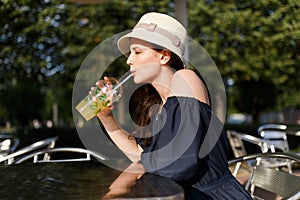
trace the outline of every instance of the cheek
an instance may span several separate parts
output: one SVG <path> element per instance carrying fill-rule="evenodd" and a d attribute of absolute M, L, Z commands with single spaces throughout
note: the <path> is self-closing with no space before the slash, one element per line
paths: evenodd
<path fill-rule="evenodd" d="M 140 63 L 138 64 L 160 64 L 160 55 L 159 53 L 154 51 L 155 50 L 150 50 L 146 52 L 139 57 L 138 57 L 136 61 Z"/>
<path fill-rule="evenodd" d="M 150 82 L 158 76 L 161 71 L 161 66 L 157 63 L 153 63 L 149 64 L 141 66 L 138 67 L 136 77 L 135 75 L 134 81 L 137 83 L 146 82 Z"/>

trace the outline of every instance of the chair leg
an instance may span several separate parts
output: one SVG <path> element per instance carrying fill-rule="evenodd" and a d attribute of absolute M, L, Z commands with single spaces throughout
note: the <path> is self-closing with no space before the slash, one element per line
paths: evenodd
<path fill-rule="evenodd" d="M 246 183 L 245 186 L 246 191 L 249 191 L 249 187 L 251 186 L 250 191 L 251 195 L 253 194 L 251 193 L 253 188 L 251 187 L 253 186 L 252 181 L 254 173 L 254 169 L 252 167 L 252 170 Z"/>
<path fill-rule="evenodd" d="M 235 178 L 237 174 L 241 165 L 241 162 L 237 162 L 239 163 L 236 163 L 236 165 L 232 174 Z"/>
<path fill-rule="evenodd" d="M 292 174 L 293 174 L 292 169 L 292 163 L 289 161 L 287 161 L 287 165 L 289 173 Z"/>

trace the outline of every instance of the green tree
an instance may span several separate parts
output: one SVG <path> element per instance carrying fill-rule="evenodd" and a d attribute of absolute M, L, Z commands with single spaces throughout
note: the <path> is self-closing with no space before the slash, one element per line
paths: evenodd
<path fill-rule="evenodd" d="M 131 29 L 142 14 L 147 11 L 157 11 L 171 13 L 174 11 L 174 4 L 170 4 L 169 0 L 160 1 L 154 5 L 152 1 L 127 1 L 121 0 L 109 1 L 105 3 L 88 5 L 73 3 L 67 1 L 47 0 L 17 0 L 13 1 L 1 0 L 0 9 L 1 24 L 0 51 L 0 88 L 3 92 L 12 79 L 18 80 L 21 77 L 30 77 L 33 83 L 41 83 L 48 97 L 46 106 L 43 111 L 45 118 L 51 118 L 51 104 L 57 103 L 59 108 L 59 114 L 62 119 L 72 122 L 71 96 L 72 96 L 73 83 L 78 69 L 85 58 L 91 50 L 104 40 L 120 32 Z M 1 95 L 0 104 L 2 114 L 15 112 L 2 103 L 7 98 Z M 120 67 L 110 68 L 109 74 L 120 74 Z M 25 110 L 18 111 L 24 113 Z"/>
<path fill-rule="evenodd" d="M 33 84 L 38 84 L 42 94 L 47 94 L 46 106 L 41 110 L 43 118 L 51 118 L 51 104 L 57 103 L 59 107 L 59 114 L 61 118 L 72 122 L 71 96 L 75 77 L 80 65 L 91 50 L 104 40 L 120 32 L 131 29 L 144 12 L 154 11 L 163 12 L 174 16 L 174 0 L 162 0 L 155 3 L 151 0 L 114 0 L 99 4 L 86 5 L 60 0 L 17 0 L 13 1 L 1 0 L 0 9 L 1 24 L 0 41 L 0 111 L 3 118 L 8 118 L 13 111 L 4 104 L 8 95 L 4 93 L 13 81 L 20 84 L 25 76 Z M 299 107 L 299 87 L 300 83 L 298 65 L 300 57 L 299 50 L 300 27 L 298 21 L 300 21 L 300 4 L 297 0 L 261 1 L 238 1 L 188 0 L 188 23 L 189 35 L 200 43 L 206 49 L 218 66 L 224 79 L 233 79 L 236 84 L 232 87 L 233 95 L 229 96 L 231 102 L 235 102 L 236 107 L 241 112 L 258 113 L 265 109 L 281 109 L 285 107 Z M 256 109 L 249 111 L 249 105 L 253 105 L 254 97 L 249 98 L 244 92 L 248 90 L 246 85 L 254 90 L 272 87 L 272 99 L 277 104 L 268 107 L 265 101 L 260 101 Z M 126 66 L 123 60 L 119 60 L 112 64 L 119 67 L 110 67 L 108 73 L 115 74 L 122 74 Z M 267 98 L 262 95 L 254 98 Z"/>
<path fill-rule="evenodd" d="M 260 112 L 267 109 L 281 109 L 288 106 L 293 107 L 300 107 L 299 96 L 299 75 L 300 71 L 298 70 L 299 56 L 300 27 L 298 23 L 300 19 L 300 2 L 295 0 L 263 1 L 201 1 L 189 0 L 189 26 L 190 34 L 200 42 L 213 58 L 219 68 L 224 79 L 233 79 L 235 83 L 234 88 L 236 96 L 227 96 L 235 99 L 236 104 L 245 104 L 237 106 L 239 112 L 248 112 L 254 114 L 256 119 Z M 257 92 L 256 95 L 248 93 L 250 89 Z M 270 90 L 272 91 L 272 96 L 265 96 Z M 298 97 L 298 101 L 290 101 L 296 96 Z M 269 104 L 271 99 L 275 104 Z"/>
<path fill-rule="evenodd" d="M 45 95 L 43 90 L 41 84 L 36 82 L 36 81 L 26 77 L 21 77 L 23 78 L 13 79 L 10 84 L 3 88 L 0 92 L 1 100 L 1 104 L 9 111 L 7 114 L 7 119 L 11 120 L 20 125 L 24 126 L 31 122 L 35 119 L 41 120 L 43 115 L 45 99 L 44 100 Z"/>

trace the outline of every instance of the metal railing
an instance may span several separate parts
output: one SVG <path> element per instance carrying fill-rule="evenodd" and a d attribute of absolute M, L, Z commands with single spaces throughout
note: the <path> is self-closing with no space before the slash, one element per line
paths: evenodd
<path fill-rule="evenodd" d="M 97 159 L 103 160 L 107 160 L 108 158 L 103 155 L 99 153 L 94 152 L 86 149 L 69 147 L 61 147 L 63 148 L 44 149 L 37 151 L 33 152 L 22 157 L 14 161 L 13 164 L 19 164 L 33 158 L 33 163 L 55 162 L 66 162 L 85 161 L 90 161 L 92 156 Z M 72 158 L 52 159 L 39 159 L 39 155 L 50 154 L 52 155 L 54 153 L 71 153 L 84 154 L 85 156 L 86 157 Z"/>
<path fill-rule="evenodd" d="M 9 165 L 13 163 L 15 158 L 17 158 L 17 157 L 33 151 L 42 147 L 47 147 L 47 149 L 51 149 L 54 148 L 56 142 L 58 138 L 59 137 L 52 137 L 41 141 L 36 142 L 30 145 L 20 149 L 13 153 L 12 153 L 0 158 L 0 163 L 2 162 L 6 162 L 5 164 Z M 46 160 L 49 159 L 49 156 L 46 152 L 44 155 L 44 159 Z"/>

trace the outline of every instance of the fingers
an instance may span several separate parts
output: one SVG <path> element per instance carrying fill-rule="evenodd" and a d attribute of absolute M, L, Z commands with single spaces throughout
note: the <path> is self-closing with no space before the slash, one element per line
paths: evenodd
<path fill-rule="evenodd" d="M 106 82 L 105 80 L 100 80 L 96 82 L 96 86 L 102 89 L 102 88 L 107 87 Z"/>
<path fill-rule="evenodd" d="M 100 91 L 105 92 L 107 91 L 107 87 L 108 87 L 105 81 L 104 80 L 101 80 L 97 81 L 95 85 L 97 85 L 90 88 L 90 90 L 89 95 L 94 96 L 100 92 Z"/>
<path fill-rule="evenodd" d="M 89 92 L 89 96 L 90 94 L 91 96 L 95 95 L 96 91 L 97 91 L 97 87 L 91 87 Z"/>
<path fill-rule="evenodd" d="M 92 100 L 95 100 L 97 94 L 99 93 L 100 89 L 97 87 L 91 87 L 90 92 L 89 90 L 89 95 Z"/>
<path fill-rule="evenodd" d="M 106 77 L 105 75 L 104 80 L 105 82 L 107 87 L 110 89 L 114 88 L 113 87 L 113 83 L 112 80 L 113 82 L 112 78 Z"/>
<path fill-rule="evenodd" d="M 91 98 L 91 99 L 95 100 L 96 97 L 99 92 L 103 92 L 106 93 L 111 90 L 112 90 L 114 86 L 114 82 L 113 82 L 114 80 L 110 77 L 106 77 L 106 75 L 103 79 L 96 82 L 95 86 L 93 86 L 90 88 L 89 95 Z M 101 95 L 100 93 L 99 95 Z"/>
<path fill-rule="evenodd" d="M 111 77 L 107 77 L 105 76 L 103 80 L 98 80 L 100 81 L 96 82 L 96 86 L 100 88 L 101 88 L 102 91 L 105 92 L 108 90 L 111 90 L 114 86 L 114 81 Z"/>

